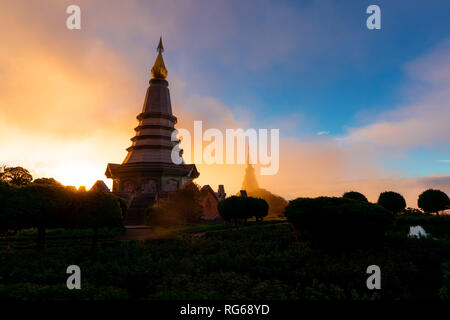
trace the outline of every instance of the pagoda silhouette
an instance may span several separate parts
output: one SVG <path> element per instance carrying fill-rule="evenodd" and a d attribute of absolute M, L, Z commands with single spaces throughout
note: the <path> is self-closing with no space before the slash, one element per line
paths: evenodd
<path fill-rule="evenodd" d="M 132 145 L 127 149 L 128 153 L 122 164 L 116 164 L 108 163 L 105 174 L 107 178 L 113 179 L 113 185 L 112 192 L 126 199 L 129 205 L 125 225 L 140 225 L 144 223 L 144 211 L 159 198 L 163 198 L 199 176 L 195 164 L 185 164 L 183 160 L 180 165 L 174 163 L 171 156 L 172 152 L 178 152 L 181 158 L 182 150 L 178 149 L 179 140 L 173 142 L 171 136 L 178 119 L 173 115 L 167 78 L 168 71 L 165 66 L 162 54 L 164 50 L 161 37 L 157 48 L 158 54 L 151 72 L 152 76 L 145 97 L 142 111 L 137 117 L 139 124 L 135 129 L 136 133 L 131 139 Z"/>
<path fill-rule="evenodd" d="M 257 180 L 255 169 L 250 160 L 250 152 L 248 151 L 246 168 L 240 192 L 235 195 L 240 196 L 246 196 L 260 198 L 265 199 L 269 206 L 269 216 L 283 216 L 285 207 L 288 203 L 284 198 L 265 189 L 260 187 Z"/>
<path fill-rule="evenodd" d="M 253 166 L 250 162 L 250 153 L 248 150 L 247 157 L 247 165 L 245 171 L 245 173 L 242 185 L 241 190 L 245 190 L 247 193 L 250 192 L 260 189 L 256 178 L 255 170 Z"/>

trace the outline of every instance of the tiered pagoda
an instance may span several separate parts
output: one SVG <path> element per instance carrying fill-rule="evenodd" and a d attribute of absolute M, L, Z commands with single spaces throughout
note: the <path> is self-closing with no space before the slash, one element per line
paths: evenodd
<path fill-rule="evenodd" d="M 247 160 L 247 164 L 245 172 L 245 174 L 242 185 L 241 190 L 246 190 L 248 194 L 248 192 L 254 191 L 259 189 L 259 186 L 256 177 L 255 170 L 253 166 L 250 162 L 250 153 L 248 150 Z"/>
<path fill-rule="evenodd" d="M 152 76 L 146 94 L 142 111 L 137 117 L 139 123 L 135 130 L 137 134 L 131 139 L 132 145 L 127 149 L 128 153 L 122 164 L 108 164 L 105 175 L 113 180 L 113 188 L 112 192 L 125 198 L 129 201 L 129 208 L 125 224 L 143 224 L 145 209 L 157 199 L 166 197 L 169 193 L 175 191 L 188 182 L 198 177 L 199 173 L 196 168 L 195 164 L 174 164 L 171 157 L 172 150 L 178 145 L 179 141 L 172 141 L 171 136 L 178 119 L 173 115 L 167 78 L 167 73 L 162 54 L 164 50 L 161 38 L 157 48 L 158 54 L 151 72 Z"/>

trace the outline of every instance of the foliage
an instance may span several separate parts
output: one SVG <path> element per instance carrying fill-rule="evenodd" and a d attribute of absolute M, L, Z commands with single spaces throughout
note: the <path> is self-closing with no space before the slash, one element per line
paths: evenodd
<path fill-rule="evenodd" d="M 110 195 L 114 197 L 119 204 L 122 214 L 122 219 L 125 219 L 127 212 L 128 208 L 127 201 L 123 198 L 119 196 L 115 195 L 111 193 L 107 193 Z"/>
<path fill-rule="evenodd" d="M 129 298 L 126 290 L 114 287 L 106 286 L 99 288 L 87 283 L 83 283 L 82 290 L 68 290 L 66 284 L 43 285 L 28 283 L 18 283 L 8 286 L 0 285 L 0 300 L 80 300 L 123 300 Z"/>
<path fill-rule="evenodd" d="M 251 215 L 253 217 L 255 217 L 256 221 L 261 220 L 268 215 L 269 207 L 268 203 L 263 199 L 250 197 Z"/>
<path fill-rule="evenodd" d="M 405 235 L 408 231 L 410 226 L 422 226 L 431 238 L 450 239 L 450 215 L 445 216 L 443 215 L 440 216 L 424 214 L 420 215 L 407 215 L 403 214 L 395 217 L 395 223 L 397 229 L 402 231 Z"/>
<path fill-rule="evenodd" d="M 444 210 L 450 207 L 450 200 L 447 194 L 439 190 L 429 189 L 420 194 L 418 201 L 418 206 L 426 212 L 433 212 L 437 214 L 439 211 Z"/>
<path fill-rule="evenodd" d="M 114 195 L 97 192 L 78 192 L 51 184 L 31 184 L 19 187 L 11 185 L 0 184 L 0 201 L 3 205 L 0 214 L 0 231 L 4 232 L 10 229 L 17 230 L 32 228 L 37 228 L 38 232 L 37 237 L 38 247 L 44 247 L 45 229 L 60 228 L 93 228 L 95 232 L 94 239 L 95 243 L 98 227 L 121 227 L 123 218 L 119 200 Z"/>
<path fill-rule="evenodd" d="M 443 285 L 440 289 L 439 296 L 442 300 L 446 300 L 450 301 L 450 261 L 448 261 L 442 264 L 443 283 Z"/>
<path fill-rule="evenodd" d="M 378 199 L 377 204 L 381 206 L 395 214 L 402 212 L 406 207 L 406 202 L 404 198 L 401 194 L 391 191 L 385 191 L 380 194 Z"/>
<path fill-rule="evenodd" d="M 272 193 L 266 189 L 258 188 L 260 189 L 247 190 L 247 194 L 251 197 L 264 199 L 267 203 L 269 207 L 268 216 L 282 217 L 284 210 L 288 203 L 284 198 Z"/>
<path fill-rule="evenodd" d="M 290 201 L 285 211 L 285 215 L 294 228 L 294 232 L 300 232 L 300 238 L 309 241 L 315 246 L 326 248 L 350 248 L 367 245 L 378 244 L 382 241 L 387 228 L 392 221 L 392 215 L 385 209 L 376 205 L 356 200 L 341 198 L 320 197 L 318 198 L 300 198 Z"/>
<path fill-rule="evenodd" d="M 172 193 L 165 199 L 160 199 L 158 203 L 147 209 L 146 213 L 147 215 L 147 224 L 153 226 L 161 226 L 165 227 L 196 223 L 200 221 L 203 213 L 203 208 L 201 204 L 202 192 L 198 186 L 193 183 L 189 183 L 178 190 Z"/>
<path fill-rule="evenodd" d="M 49 185 L 60 186 L 64 186 L 61 183 L 57 181 L 53 178 L 38 178 L 33 181 L 34 184 L 42 184 Z"/>
<path fill-rule="evenodd" d="M 427 214 L 420 210 L 415 208 L 413 208 L 407 207 L 402 213 L 403 216 L 423 216 L 427 215 Z"/>
<path fill-rule="evenodd" d="M 26 185 L 30 183 L 33 179 L 32 175 L 30 173 L 27 169 L 20 167 L 4 167 L 2 172 L 0 172 L 0 182 L 6 182 L 11 184 L 20 186 L 21 185 Z"/>
<path fill-rule="evenodd" d="M 258 220 L 263 218 L 267 216 L 269 207 L 267 203 L 264 199 L 255 198 L 251 197 L 244 197 L 232 196 L 223 200 L 218 203 L 218 210 L 221 216 L 225 221 L 232 222 L 236 225 L 250 218 L 254 217 Z"/>
<path fill-rule="evenodd" d="M 352 191 L 344 193 L 342 197 L 345 198 L 350 199 L 357 200 L 365 202 L 368 202 L 367 198 L 361 193 L 355 191 Z"/>
<path fill-rule="evenodd" d="M 0 299 L 36 299 L 40 300 L 63 299 L 195 299 L 310 300 L 368 300 L 375 299 L 388 300 L 437 299 L 444 296 L 443 287 L 449 287 L 443 278 L 443 263 L 450 261 L 450 248 L 447 242 L 430 240 L 386 239 L 381 248 L 370 248 L 349 252 L 329 253 L 312 249 L 308 245 L 296 242 L 288 224 L 255 225 L 234 230 L 209 232 L 203 235 L 173 239 L 158 239 L 143 241 L 117 242 L 97 250 L 71 244 L 64 247 L 49 247 L 43 252 L 26 249 L 0 250 L 0 274 L 3 278 L 0 287 Z M 71 263 L 80 266 L 82 273 L 82 290 L 62 290 L 67 278 L 65 270 Z M 366 267 L 372 264 L 380 266 L 382 273 L 382 290 L 369 290 L 366 286 Z"/>

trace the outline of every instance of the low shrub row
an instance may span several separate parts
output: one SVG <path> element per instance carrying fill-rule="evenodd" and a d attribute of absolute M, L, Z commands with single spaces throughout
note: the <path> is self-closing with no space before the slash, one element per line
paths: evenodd
<path fill-rule="evenodd" d="M 0 232 L 16 231 L 36 227 L 38 247 L 44 247 L 45 230 L 55 228 L 78 229 L 94 229 L 94 246 L 97 239 L 98 229 L 102 227 L 122 227 L 122 222 L 126 209 L 126 203 L 121 199 L 111 194 L 100 192 L 80 192 L 58 186 L 41 184 L 33 184 L 17 187 L 4 183 L 0 183 Z"/>
<path fill-rule="evenodd" d="M 380 206 L 362 201 L 344 198 L 320 197 L 318 198 L 299 198 L 290 202 L 285 211 L 285 215 L 293 227 L 298 240 L 305 240 L 310 241 L 313 246 L 317 246 L 325 248 L 340 248 L 345 249 L 368 245 L 374 245 L 382 243 L 384 235 L 388 227 L 393 221 L 393 217 L 392 213 Z"/>

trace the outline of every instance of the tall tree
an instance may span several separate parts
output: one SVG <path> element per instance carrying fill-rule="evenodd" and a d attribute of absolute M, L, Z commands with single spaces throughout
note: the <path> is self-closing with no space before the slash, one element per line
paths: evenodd
<path fill-rule="evenodd" d="M 33 179 L 33 177 L 32 176 L 28 170 L 22 167 L 4 167 L 2 172 L 0 174 L 0 181 L 9 183 L 15 185 L 25 185 L 30 184 Z"/>
<path fill-rule="evenodd" d="M 439 211 L 444 210 L 450 208 L 450 200 L 447 194 L 440 190 L 428 189 L 421 194 L 418 199 L 418 206 L 426 212 L 433 212 L 439 215 Z"/>

